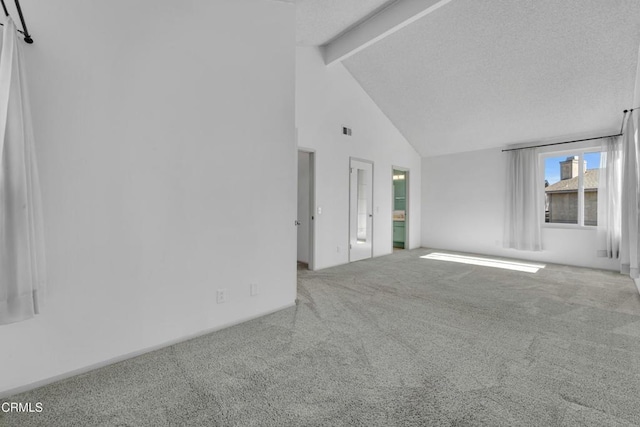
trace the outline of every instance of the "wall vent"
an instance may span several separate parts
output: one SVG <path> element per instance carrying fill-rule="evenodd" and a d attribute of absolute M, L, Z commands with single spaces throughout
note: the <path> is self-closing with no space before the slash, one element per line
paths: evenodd
<path fill-rule="evenodd" d="M 347 127 L 343 127 L 342 130 L 342 134 L 347 136 L 351 136 L 352 134 L 352 129 Z"/>

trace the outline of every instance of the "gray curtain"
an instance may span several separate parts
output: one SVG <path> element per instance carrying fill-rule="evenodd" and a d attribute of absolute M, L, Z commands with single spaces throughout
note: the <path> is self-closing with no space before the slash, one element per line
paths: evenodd
<path fill-rule="evenodd" d="M 2 32 L 2 50 L 0 54 L 0 324 L 12 323 L 28 319 L 40 312 L 45 284 L 44 261 L 44 245 L 39 185 L 23 58 L 14 23 L 9 17 Z"/>
<path fill-rule="evenodd" d="M 532 251 L 542 251 L 541 226 L 543 218 L 543 189 L 538 154 L 538 150 L 534 148 L 509 151 L 508 156 L 505 210 L 504 247 Z"/>
<path fill-rule="evenodd" d="M 621 234 L 621 202 L 622 180 L 622 137 L 607 138 L 603 141 L 599 172 L 598 195 L 598 223 L 597 227 L 598 249 L 597 256 L 615 259 L 620 258 Z"/>
<path fill-rule="evenodd" d="M 622 152 L 621 162 L 622 166 L 621 205 L 621 247 L 620 252 L 621 272 L 629 275 L 635 279 L 640 278 L 640 271 L 639 246 L 640 240 L 638 235 L 640 218 L 638 203 L 640 199 L 640 175 L 638 157 L 638 111 L 634 110 L 628 115 L 623 133 Z"/>

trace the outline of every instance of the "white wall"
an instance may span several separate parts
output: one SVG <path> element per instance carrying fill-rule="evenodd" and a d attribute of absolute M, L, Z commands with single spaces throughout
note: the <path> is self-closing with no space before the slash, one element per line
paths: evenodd
<path fill-rule="evenodd" d="M 422 245 L 426 247 L 541 261 L 562 264 L 609 269 L 614 270 L 618 268 L 615 261 L 596 257 L 596 228 L 571 229 L 565 228 L 542 228 L 543 251 L 538 252 L 522 251 L 502 248 L 507 155 L 499 149 L 490 149 L 459 154 L 424 158 L 422 162 L 423 181 L 422 186 Z"/>
<path fill-rule="evenodd" d="M 170 0 L 108 1 L 60 0 L 55 2 L 21 1 L 36 44 L 25 47 L 43 192 L 49 278 L 48 304 L 43 315 L 21 323 L 0 327 L 0 393 L 291 305 L 295 299 L 295 184 L 294 89 L 295 69 L 294 6 L 288 3 L 263 0 Z M 229 290 L 229 302 L 216 305 L 217 288 Z M 259 283 L 260 296 L 249 297 L 249 283 Z"/>
<path fill-rule="evenodd" d="M 309 263 L 309 252 L 310 210 L 309 206 L 310 200 L 310 154 L 307 152 L 298 151 L 298 200 L 297 217 L 300 224 L 297 229 L 297 260 L 304 263 Z"/>
<path fill-rule="evenodd" d="M 318 49 L 313 47 L 298 47 L 296 61 L 296 122 L 299 146 L 316 150 L 316 206 L 322 208 L 322 215 L 316 215 L 316 269 L 323 268 L 348 262 L 349 156 L 374 161 L 374 256 L 392 253 L 392 165 L 409 168 L 411 173 L 410 208 L 410 231 L 409 248 L 420 247 L 420 157 L 349 73 L 340 63 L 326 67 Z M 352 137 L 342 136 L 342 126 L 352 127 Z"/>

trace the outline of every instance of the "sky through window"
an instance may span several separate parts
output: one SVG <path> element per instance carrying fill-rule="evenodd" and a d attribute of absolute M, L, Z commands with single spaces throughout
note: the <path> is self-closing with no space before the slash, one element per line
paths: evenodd
<path fill-rule="evenodd" d="M 564 156 L 551 157 L 545 158 L 544 171 L 545 178 L 549 183 L 550 185 L 560 181 L 560 162 L 565 160 L 571 155 L 562 155 Z M 587 170 L 600 168 L 600 155 L 599 151 L 594 153 L 585 153 L 584 158 L 587 162 Z"/>

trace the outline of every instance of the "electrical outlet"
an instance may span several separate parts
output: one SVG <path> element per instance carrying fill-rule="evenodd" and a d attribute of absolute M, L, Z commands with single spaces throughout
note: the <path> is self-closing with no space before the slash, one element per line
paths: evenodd
<path fill-rule="evenodd" d="M 227 290 L 225 289 L 218 289 L 217 292 L 217 302 L 218 304 L 225 303 L 227 300 Z"/>
<path fill-rule="evenodd" d="M 251 284 L 250 285 L 250 294 L 251 296 L 255 296 L 259 294 L 258 285 L 259 284 L 253 283 Z"/>

